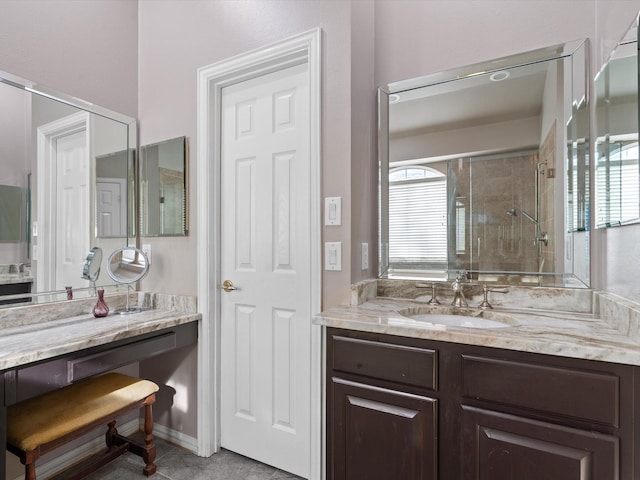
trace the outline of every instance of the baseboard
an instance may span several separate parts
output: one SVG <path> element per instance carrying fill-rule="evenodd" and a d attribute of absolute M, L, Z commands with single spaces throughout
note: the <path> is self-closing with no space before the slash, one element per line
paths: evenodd
<path fill-rule="evenodd" d="M 153 429 L 154 437 L 164 440 L 185 449 L 186 450 L 197 455 L 198 447 L 197 439 L 191 436 L 159 424 L 154 424 Z M 141 417 L 139 429 L 143 430 L 144 421 Z"/>
<path fill-rule="evenodd" d="M 104 450 L 105 446 L 104 433 L 90 441 L 43 464 L 37 464 L 37 474 L 38 478 L 46 478 L 54 475 L 78 463 L 79 459 L 85 459 Z M 137 432 L 140 428 L 139 420 L 136 418 L 128 422 L 118 426 L 118 432 L 123 435 L 127 436 Z M 13 480 L 24 480 L 24 473 L 17 477 Z"/>

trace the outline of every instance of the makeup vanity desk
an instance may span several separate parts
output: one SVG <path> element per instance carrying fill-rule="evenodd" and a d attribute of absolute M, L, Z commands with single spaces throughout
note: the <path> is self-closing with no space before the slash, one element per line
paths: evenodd
<path fill-rule="evenodd" d="M 0 311 L 0 370 L 2 377 L 0 384 L 0 443 L 6 445 L 6 407 L 24 399 L 64 386 L 87 377 L 99 374 L 164 353 L 177 348 L 197 344 L 199 313 L 172 310 L 152 309 L 129 315 L 110 314 L 104 318 L 95 318 L 89 313 L 96 298 L 55 304 L 20 307 Z M 6 449 L 0 457 L 0 480 L 5 480 L 6 462 Z M 66 305 L 67 311 L 60 312 Z"/>

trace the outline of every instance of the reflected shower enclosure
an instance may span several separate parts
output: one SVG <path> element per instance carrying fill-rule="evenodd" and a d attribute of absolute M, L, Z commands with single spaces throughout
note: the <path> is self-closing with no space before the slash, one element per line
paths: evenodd
<path fill-rule="evenodd" d="M 178 236 L 187 234 L 187 147 L 186 137 L 177 138 L 141 147 L 141 178 L 140 182 L 141 208 L 141 236 Z"/>
<path fill-rule="evenodd" d="M 434 272 L 432 273 L 460 270 L 514 272 L 541 272 L 553 264 L 554 249 L 549 240 L 554 233 L 553 206 L 555 199 L 555 181 L 546 162 L 540 161 L 538 152 L 526 152 L 464 158 L 431 162 L 392 169 L 389 176 L 390 241 L 389 260 L 391 269 L 410 269 Z"/>

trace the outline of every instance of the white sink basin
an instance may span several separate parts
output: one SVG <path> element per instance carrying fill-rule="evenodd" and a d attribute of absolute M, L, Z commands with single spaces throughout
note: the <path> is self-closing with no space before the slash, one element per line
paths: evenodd
<path fill-rule="evenodd" d="M 422 321 L 436 325 L 440 325 L 467 328 L 472 328 L 491 329 L 512 327 L 510 324 L 480 317 L 475 317 L 463 315 L 441 314 L 419 314 L 415 315 L 405 315 L 416 320 Z"/>
<path fill-rule="evenodd" d="M 501 314 L 491 311 L 480 311 L 469 309 L 463 309 L 451 307 L 437 306 L 439 307 L 413 307 L 404 309 L 398 312 L 405 317 L 434 326 L 483 329 L 494 329 L 511 327 L 518 324 L 510 315 Z"/>

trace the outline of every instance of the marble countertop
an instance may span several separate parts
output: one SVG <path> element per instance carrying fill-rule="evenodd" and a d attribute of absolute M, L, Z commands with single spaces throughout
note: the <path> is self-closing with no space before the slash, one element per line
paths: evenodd
<path fill-rule="evenodd" d="M 44 360 L 68 353 L 164 329 L 183 324 L 200 320 L 201 313 L 158 309 L 150 309 L 139 313 L 124 315 L 112 313 L 103 318 L 94 318 L 92 314 L 86 313 L 77 315 L 48 318 L 44 315 L 42 321 L 32 321 L 38 315 L 13 315 L 6 318 L 0 317 L 0 371 L 36 361 Z M 18 321 L 24 317 L 28 321 Z"/>
<path fill-rule="evenodd" d="M 33 278 L 30 274 L 16 273 L 0 273 L 0 285 L 5 284 L 29 283 L 33 283 Z"/>
<path fill-rule="evenodd" d="M 402 299 L 377 297 L 358 305 L 331 308 L 313 317 L 313 323 L 323 326 L 473 345 L 575 358 L 588 359 L 635 365 L 640 365 L 640 341 L 628 331 L 589 313 L 563 312 L 524 309 L 504 308 L 487 311 L 476 308 L 460 308 L 447 306 L 431 307 L 424 302 Z M 510 325 L 505 328 L 487 329 L 434 325 L 399 313 L 408 309 L 437 313 L 454 313 L 502 320 L 507 319 Z"/>

